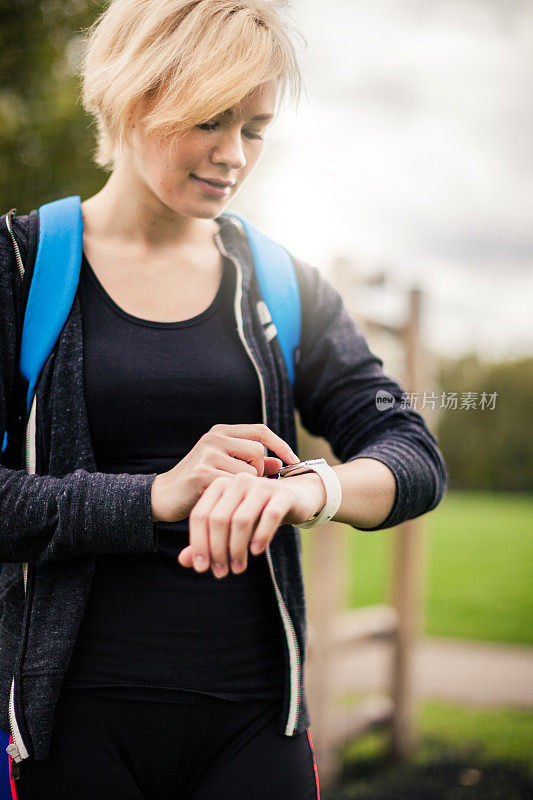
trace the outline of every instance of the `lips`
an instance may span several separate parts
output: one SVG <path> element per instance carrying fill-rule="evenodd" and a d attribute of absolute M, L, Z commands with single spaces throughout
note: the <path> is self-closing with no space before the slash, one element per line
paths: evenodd
<path fill-rule="evenodd" d="M 192 174 L 194 178 L 201 180 L 210 184 L 224 188 L 229 187 L 234 185 L 234 183 L 230 181 L 225 181 L 210 179 Z"/>
<path fill-rule="evenodd" d="M 191 173 L 191 178 L 201 190 L 204 196 L 209 196 L 215 198 L 226 198 L 230 195 L 233 184 L 216 183 L 207 179 L 202 179 Z"/>

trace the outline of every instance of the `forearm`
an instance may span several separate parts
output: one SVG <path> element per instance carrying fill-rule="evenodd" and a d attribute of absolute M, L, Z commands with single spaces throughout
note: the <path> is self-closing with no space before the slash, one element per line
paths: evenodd
<path fill-rule="evenodd" d="M 41 562 L 87 554 L 152 552 L 156 549 L 150 503 L 151 484 L 155 475 L 106 474 L 79 469 L 60 478 L 47 475 L 27 474 L 24 470 L 13 471 L 0 466 L 0 562 Z"/>
<path fill-rule="evenodd" d="M 387 519 L 396 497 L 396 481 L 393 473 L 383 462 L 370 458 L 362 458 L 332 467 L 341 483 L 342 497 L 340 506 L 332 521 L 346 523 L 359 529 L 374 528 Z M 301 476 L 296 476 L 291 480 L 305 481 L 308 485 L 315 484 L 318 496 L 320 500 L 316 510 L 322 507 L 325 501 L 325 491 L 321 479 L 317 473 L 309 473 Z"/>

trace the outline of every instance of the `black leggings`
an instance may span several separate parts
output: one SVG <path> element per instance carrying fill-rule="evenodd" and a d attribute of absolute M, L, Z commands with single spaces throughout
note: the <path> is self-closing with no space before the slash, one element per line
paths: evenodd
<path fill-rule="evenodd" d="M 211 697 L 200 703 L 151 702 L 102 696 L 64 687 L 55 712 L 49 760 L 43 761 L 27 760 L 20 763 L 20 778 L 13 782 L 17 800 L 207 800 L 319 800 L 318 776 L 309 728 L 292 738 L 278 732 L 281 709 L 281 700 L 233 701 Z"/>

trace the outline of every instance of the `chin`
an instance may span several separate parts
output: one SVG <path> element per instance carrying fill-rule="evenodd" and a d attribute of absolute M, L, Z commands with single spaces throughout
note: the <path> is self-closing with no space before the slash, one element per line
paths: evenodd
<path fill-rule="evenodd" d="M 216 211 L 206 209 L 204 210 L 199 210 L 195 213 L 191 214 L 192 217 L 200 219 L 208 219 L 213 220 L 223 213 L 223 209 Z"/>

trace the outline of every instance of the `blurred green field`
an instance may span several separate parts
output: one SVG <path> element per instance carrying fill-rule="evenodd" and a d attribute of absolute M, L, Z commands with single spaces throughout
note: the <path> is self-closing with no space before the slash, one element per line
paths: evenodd
<path fill-rule="evenodd" d="M 432 701 L 425 701 L 418 706 L 417 720 L 421 746 L 414 757 L 423 761 L 430 758 L 433 745 L 438 742 L 440 746 L 448 746 L 452 748 L 460 748 L 464 746 L 477 747 L 486 759 L 522 760 L 533 771 L 533 712 L 522 710 L 496 707 L 485 709 L 465 707 L 457 704 Z M 374 732 L 346 746 L 346 757 L 351 758 L 363 758 L 377 756 L 383 752 L 387 739 L 387 734 L 383 732 Z M 352 702 L 360 696 L 353 694 L 345 697 L 351 697 Z"/>
<path fill-rule="evenodd" d="M 419 747 L 407 763 L 391 763 L 386 756 L 388 738 L 386 733 L 373 733 L 345 746 L 343 753 L 343 772 L 340 785 L 336 790 L 322 793 L 325 800 L 453 800 L 529 800 L 533 795 L 533 713 L 507 709 L 469 709 L 451 704 L 428 702 L 421 705 L 419 719 Z"/>
<path fill-rule="evenodd" d="M 438 507 L 428 514 L 425 547 L 426 566 L 425 583 L 425 616 L 424 629 L 427 635 L 454 637 L 533 645 L 533 495 L 502 493 L 450 491 Z M 349 607 L 388 602 L 388 575 L 391 552 L 391 529 L 370 533 L 349 528 L 348 533 L 348 573 L 350 577 L 347 600 Z M 306 548 L 304 539 L 304 565 Z"/>

